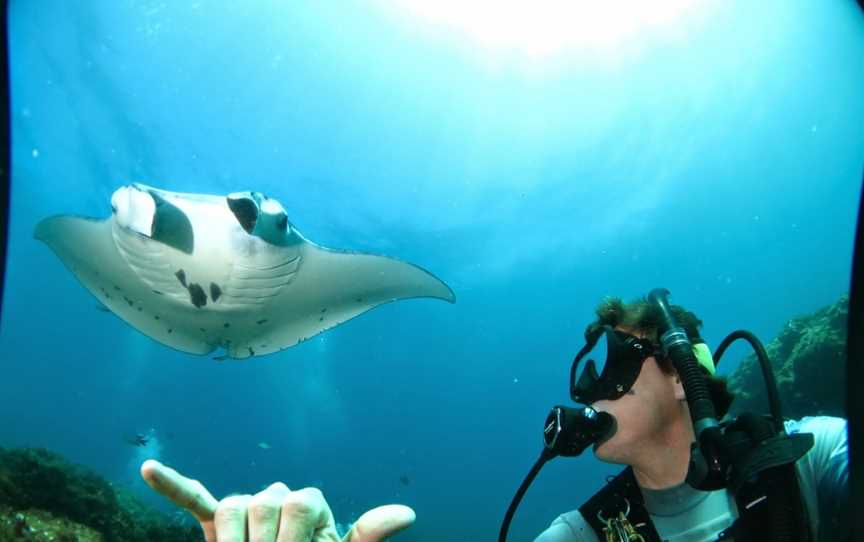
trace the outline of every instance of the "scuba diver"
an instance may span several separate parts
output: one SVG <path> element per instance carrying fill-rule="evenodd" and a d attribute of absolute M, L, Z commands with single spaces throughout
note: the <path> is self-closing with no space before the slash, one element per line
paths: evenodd
<path fill-rule="evenodd" d="M 628 466 L 582 506 L 555 519 L 534 542 L 614 541 L 618 542 L 743 540 L 826 541 L 849 540 L 847 423 L 841 418 L 822 416 L 783 420 L 774 382 L 763 346 L 749 332 L 735 332 L 718 347 L 718 357 L 735 338 L 745 338 L 754 345 L 768 385 L 772 417 L 745 413 L 732 420 L 725 417 L 733 399 L 723 379 L 716 377 L 714 359 L 698 333 L 702 322 L 684 307 L 667 305 L 665 290 L 655 290 L 646 298 L 627 304 L 611 297 L 597 308 L 597 319 L 585 329 L 586 346 L 578 353 L 571 369 L 571 398 L 587 406 L 588 419 L 598 420 L 590 442 L 578 443 L 580 450 L 564 450 L 560 455 L 577 455 L 590 443 L 598 460 Z M 700 389 L 716 422 L 697 421 L 692 415 L 691 394 L 663 336 L 677 329 L 677 340 L 693 362 L 689 376 Z M 546 459 L 554 456 L 547 439 Z"/>
<path fill-rule="evenodd" d="M 764 347 L 749 332 L 738 331 L 725 338 L 713 357 L 698 332 L 702 323 L 693 312 L 668 303 L 666 290 L 656 289 L 646 297 L 627 304 L 616 298 L 607 298 L 597 309 L 597 319 L 586 327 L 586 343 L 572 363 L 569 384 L 571 397 L 583 407 L 553 407 L 543 427 L 544 447 L 536 464 L 519 488 L 501 526 L 499 541 L 504 541 L 516 508 L 545 462 L 559 456 L 576 456 L 590 446 L 599 460 L 626 466 L 623 470 L 577 509 L 560 515 L 534 542 L 669 542 L 725 540 L 746 541 L 841 541 L 849 539 L 848 466 L 845 419 L 823 416 L 784 420 Z M 190 512 L 201 523 L 207 542 L 253 540 L 284 542 L 340 541 L 331 510 L 319 489 L 292 490 L 279 481 L 255 495 L 233 495 L 217 501 L 202 484 L 150 459 L 141 466 L 142 477 L 155 490 Z M 740 338 L 750 341 L 757 353 L 767 383 L 771 415 L 742 414 L 733 419 L 726 415 L 733 398 L 715 372 L 715 364 L 732 341 Z M 356 521 L 342 542 L 379 542 L 413 524 L 415 512 L 406 506 L 392 505 L 372 509 Z"/>

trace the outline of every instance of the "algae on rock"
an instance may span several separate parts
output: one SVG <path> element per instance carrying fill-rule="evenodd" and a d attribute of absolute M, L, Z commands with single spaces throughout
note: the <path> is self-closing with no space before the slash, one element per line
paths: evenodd
<path fill-rule="evenodd" d="M 788 322 L 778 336 L 765 346 L 775 376 L 784 417 L 795 419 L 810 415 L 828 415 L 845 417 L 845 354 L 847 330 L 848 296 L 844 295 L 833 305 L 823 308 L 808 316 L 794 318 Z M 743 412 L 769 412 L 765 384 L 755 354 L 750 354 L 728 378 L 728 389 L 737 395 L 730 410 L 733 415 Z"/>
<path fill-rule="evenodd" d="M 0 535 L 13 534 L 14 538 L 3 539 L 37 542 L 42 540 L 91 542 L 142 542 L 147 541 L 174 542 L 201 541 L 203 537 L 198 527 L 169 521 L 165 516 L 145 506 L 129 492 L 113 485 L 97 474 L 84 467 L 70 463 L 58 454 L 44 449 L 19 449 L 5 450 L 0 447 Z"/>

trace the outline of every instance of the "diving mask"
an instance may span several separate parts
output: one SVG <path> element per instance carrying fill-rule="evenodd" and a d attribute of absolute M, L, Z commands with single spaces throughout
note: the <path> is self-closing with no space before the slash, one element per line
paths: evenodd
<path fill-rule="evenodd" d="M 644 361 L 657 353 L 657 349 L 651 341 L 634 336 L 608 326 L 603 326 L 590 336 L 587 344 L 579 352 L 575 358 L 571 367 L 570 390 L 571 397 L 574 401 L 588 405 L 603 399 L 614 400 L 619 398 L 629 391 L 637 379 Z M 582 361 L 589 354 L 593 355 L 582 365 Z"/>
<path fill-rule="evenodd" d="M 642 365 L 648 357 L 663 355 L 660 348 L 649 340 L 637 337 L 607 325 L 599 328 L 588 338 L 588 342 L 579 352 L 572 363 L 570 379 L 570 394 L 574 401 L 588 405 L 603 399 L 612 400 L 618 399 L 630 390 L 641 372 Z M 713 358 L 706 344 L 700 339 L 695 339 L 693 346 L 693 352 L 699 364 L 712 376 L 715 372 Z M 582 360 L 591 353 L 590 358 L 583 365 Z"/>

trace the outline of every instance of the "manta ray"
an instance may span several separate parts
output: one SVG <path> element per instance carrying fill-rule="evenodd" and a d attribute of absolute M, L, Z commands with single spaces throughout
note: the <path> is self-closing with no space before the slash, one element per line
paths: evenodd
<path fill-rule="evenodd" d="M 102 219 L 63 215 L 46 218 L 36 226 L 35 237 L 48 245 L 76 277 L 107 309 L 150 338 L 183 352 L 206 355 L 221 347 L 225 356 L 240 359 L 284 350 L 386 302 L 427 296 L 455 303 L 454 293 L 444 282 L 420 267 L 390 257 L 326 248 L 307 240 L 289 220 L 280 202 L 254 191 L 235 192 L 224 196 L 173 192 L 135 183 L 118 188 L 111 197 L 112 216 Z"/>

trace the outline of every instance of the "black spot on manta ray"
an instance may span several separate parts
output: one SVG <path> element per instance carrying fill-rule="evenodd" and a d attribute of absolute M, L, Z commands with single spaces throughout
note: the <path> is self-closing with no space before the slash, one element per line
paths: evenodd
<path fill-rule="evenodd" d="M 198 308 L 204 307 L 207 303 L 207 297 L 203 289 L 199 284 L 195 283 L 191 283 L 188 287 L 192 304 Z"/>
<path fill-rule="evenodd" d="M 266 323 L 269 320 L 265 319 L 260 319 L 262 320 L 258 320 L 256 323 L 259 325 Z"/>
<path fill-rule="evenodd" d="M 247 348 L 250 354 L 250 356 L 254 356 L 255 355 L 255 351 L 253 350 L 251 346 Z"/>
<path fill-rule="evenodd" d="M 127 302 L 130 307 L 133 306 L 134 303 L 133 300 L 132 300 L 125 296 L 123 296 L 123 299 Z"/>
<path fill-rule="evenodd" d="M 221 295 L 221 291 L 220 287 L 216 284 L 212 282 L 210 284 L 210 291 L 213 302 L 216 302 Z"/>
<path fill-rule="evenodd" d="M 182 268 L 175 273 L 175 275 L 184 288 L 186 288 L 187 287 L 185 271 Z"/>
<path fill-rule="evenodd" d="M 229 328 L 230 327 L 230 323 L 226 322 L 225 321 L 224 326 L 225 328 Z"/>
<path fill-rule="evenodd" d="M 152 290 L 153 293 L 159 295 L 164 295 L 163 292 L 153 289 L 155 290 Z"/>

